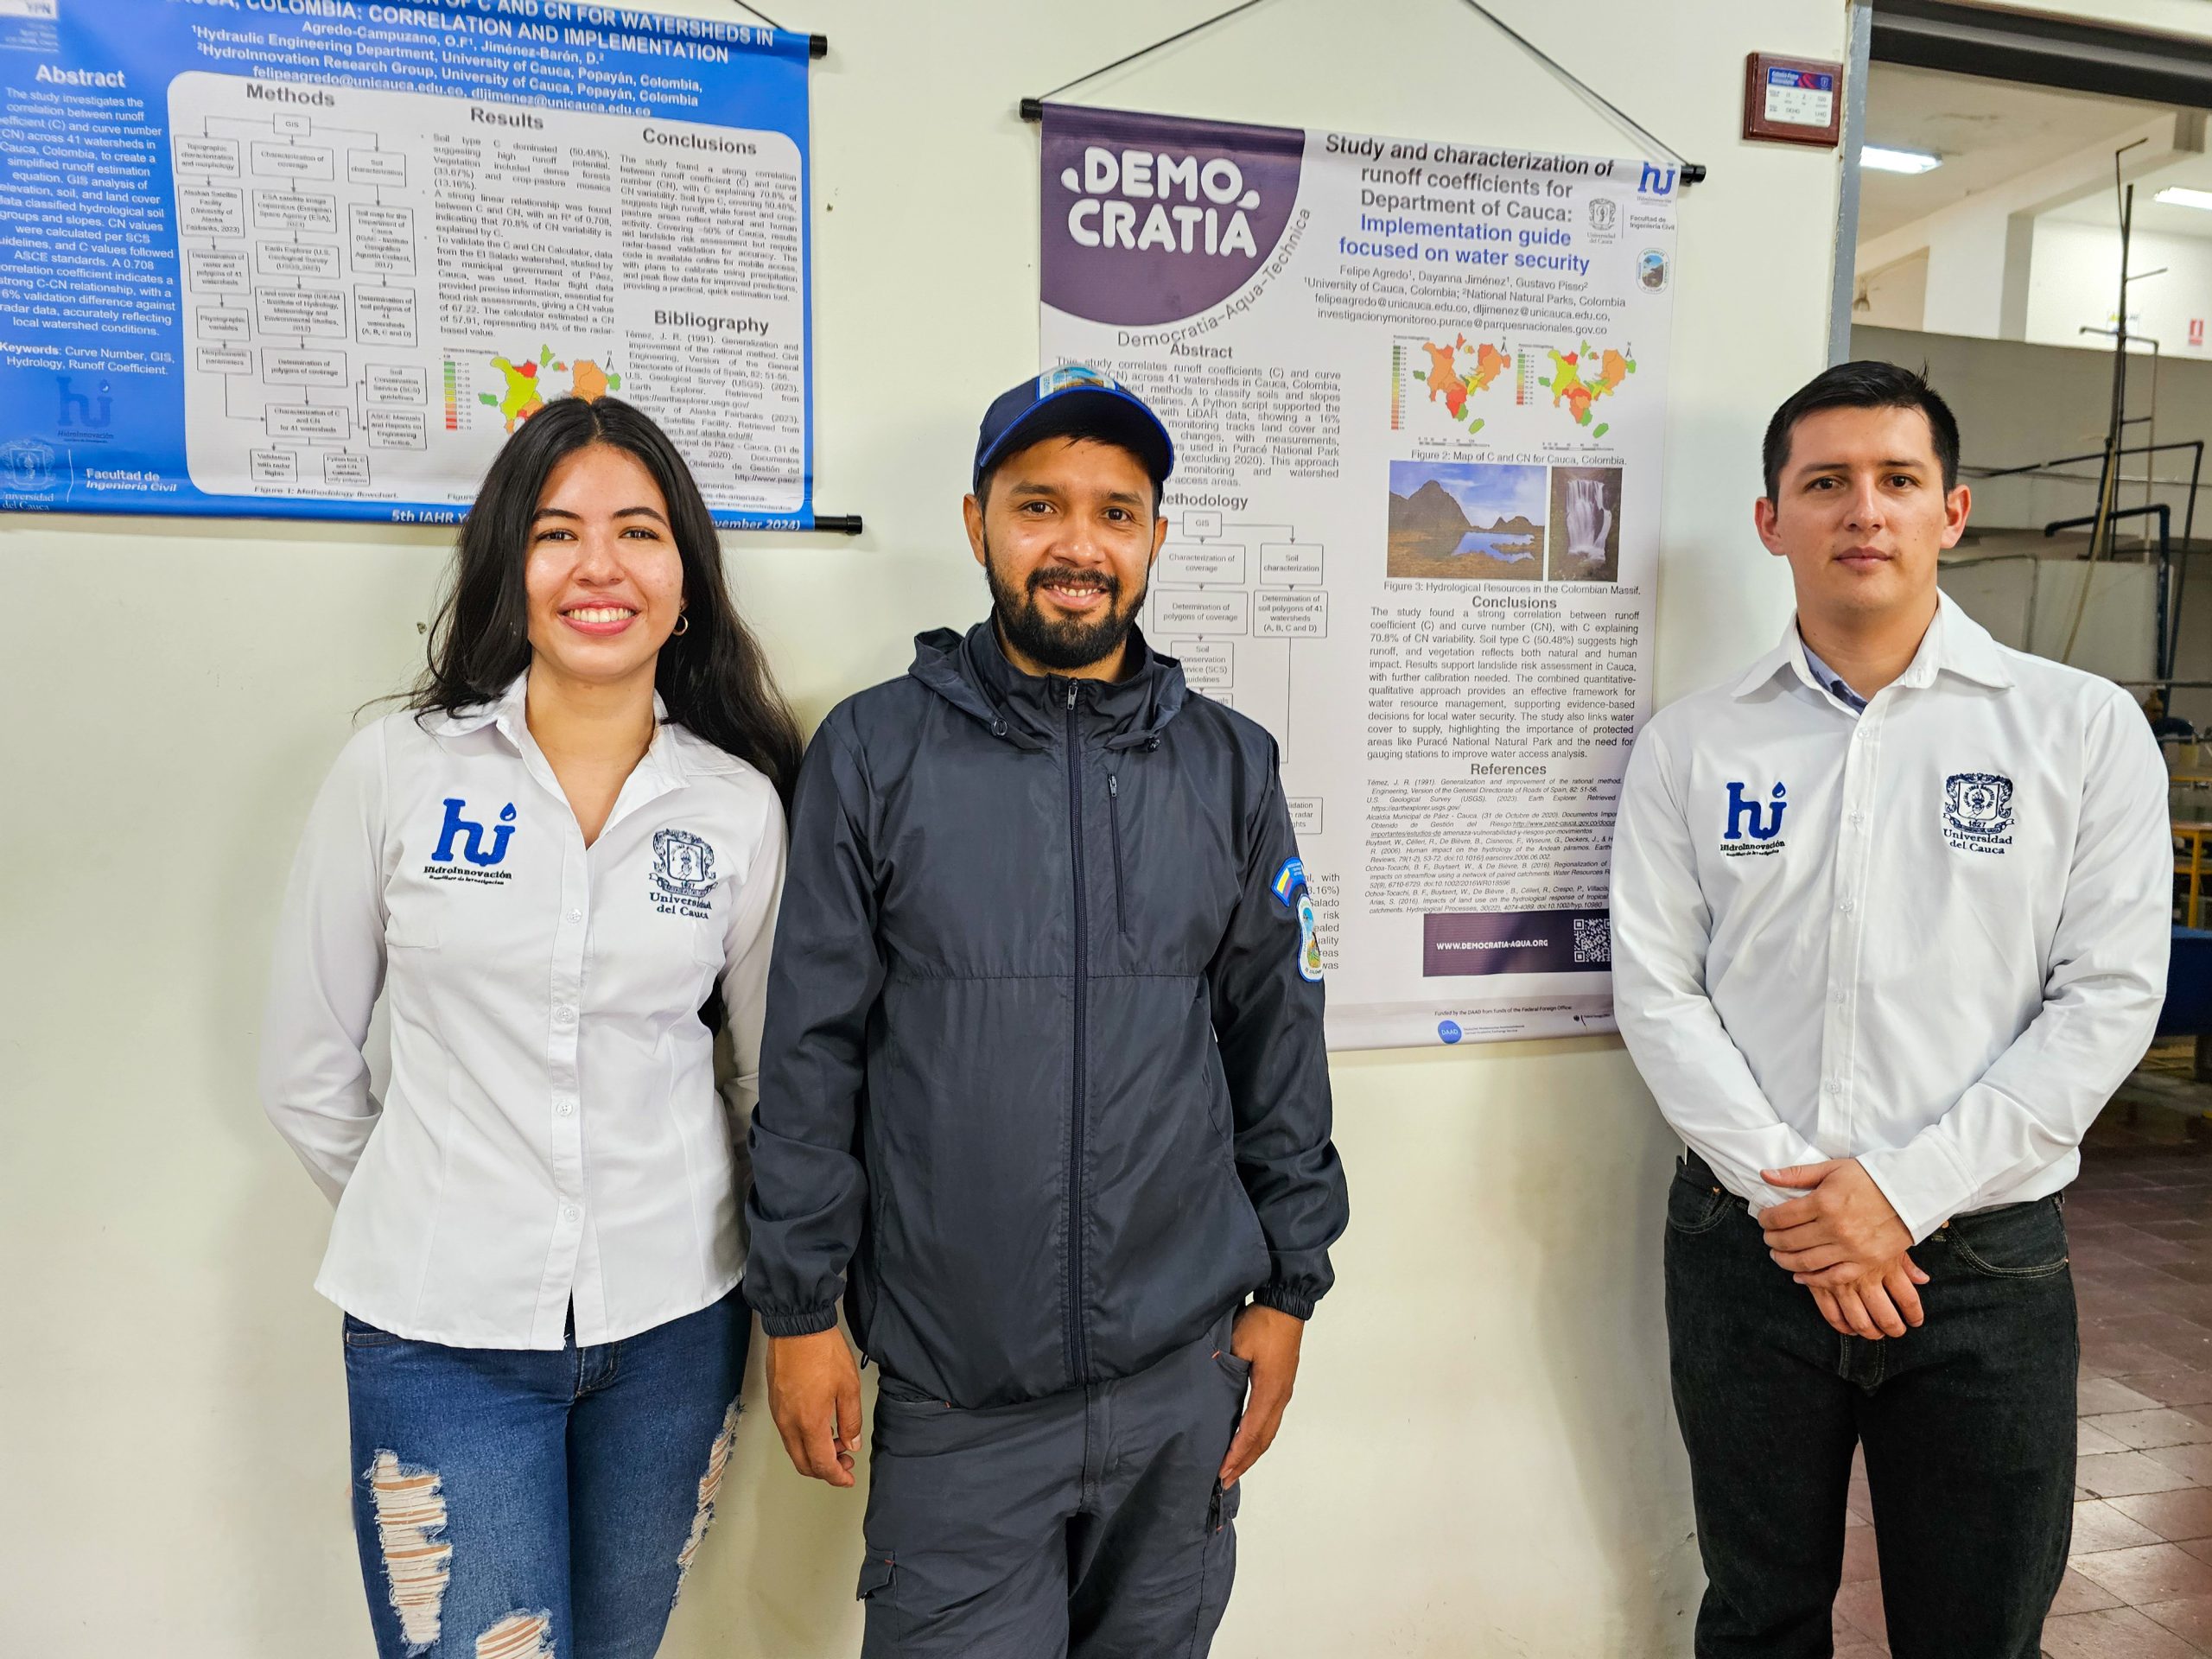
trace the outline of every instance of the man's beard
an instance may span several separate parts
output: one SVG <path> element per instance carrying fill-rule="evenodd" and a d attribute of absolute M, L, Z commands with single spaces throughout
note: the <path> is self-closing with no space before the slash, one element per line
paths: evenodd
<path fill-rule="evenodd" d="M 1114 654 L 1125 642 L 1147 594 L 1144 583 L 1124 605 L 1121 582 L 1110 571 L 1047 564 L 1033 572 L 1021 589 L 1015 588 L 1001 574 L 985 545 L 984 564 L 997 620 L 1004 641 L 1030 659 L 1052 670 L 1069 673 L 1091 665 Z M 1104 613 L 1094 619 L 1051 620 L 1039 609 L 1036 590 L 1054 578 L 1072 578 L 1103 588 L 1108 598 Z"/>

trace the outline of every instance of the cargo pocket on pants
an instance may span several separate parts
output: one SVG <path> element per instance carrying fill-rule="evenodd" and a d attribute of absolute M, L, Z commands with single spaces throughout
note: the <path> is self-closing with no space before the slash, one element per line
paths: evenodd
<path fill-rule="evenodd" d="M 1198 1606 L 1186 1659 L 1198 1659 L 1206 1655 L 1225 1611 L 1233 1580 L 1236 1558 L 1235 1521 L 1241 1499 L 1242 1481 L 1224 1491 L 1216 1483 L 1208 1508 L 1202 1548 Z"/>
<path fill-rule="evenodd" d="M 895 1558 L 889 1554 L 877 1551 L 871 1548 L 861 1567 L 856 1592 L 856 1600 L 869 1601 L 893 1584 L 896 1577 Z"/>
<path fill-rule="evenodd" d="M 894 1588 L 898 1576 L 894 1553 L 868 1545 L 857 1581 L 856 1598 L 865 1606 L 864 1656 L 893 1653 L 908 1630 L 908 1624 L 895 1605 Z"/>

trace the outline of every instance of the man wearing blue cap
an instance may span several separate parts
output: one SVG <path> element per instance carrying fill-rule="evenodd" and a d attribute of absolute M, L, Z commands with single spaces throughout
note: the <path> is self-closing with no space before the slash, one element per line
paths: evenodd
<path fill-rule="evenodd" d="M 994 613 L 969 631 L 923 633 L 909 674 L 847 700 L 824 720 L 800 773 L 764 1035 L 746 1290 L 768 1334 L 771 1411 L 800 1472 L 849 1486 L 861 1409 L 858 1367 L 836 1319 L 841 1300 L 863 1357 L 880 1368 L 859 1595 L 868 1603 L 865 1655 L 1007 1659 L 1204 1655 L 1227 1603 L 1239 1477 L 1268 1446 L 1290 1395 L 1304 1323 L 1332 1281 L 1327 1249 L 1346 1224 L 1346 1187 L 1331 1140 L 1319 949 L 1271 739 L 1258 725 L 1195 693 L 1133 626 L 1167 525 L 1159 506 L 1173 455 L 1166 430 L 1142 402 L 1096 372 L 1071 365 L 1009 390 L 984 416 L 964 515 Z"/>

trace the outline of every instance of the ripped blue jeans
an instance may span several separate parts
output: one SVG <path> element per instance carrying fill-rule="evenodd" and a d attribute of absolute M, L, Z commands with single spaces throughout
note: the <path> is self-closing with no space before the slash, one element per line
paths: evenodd
<path fill-rule="evenodd" d="M 705 1531 L 731 1454 L 751 1318 L 736 1290 L 709 1307 L 620 1342 L 554 1351 L 462 1349 L 400 1338 L 346 1316 L 344 1334 L 353 1452 L 354 1526 L 380 1659 L 651 1659 Z"/>

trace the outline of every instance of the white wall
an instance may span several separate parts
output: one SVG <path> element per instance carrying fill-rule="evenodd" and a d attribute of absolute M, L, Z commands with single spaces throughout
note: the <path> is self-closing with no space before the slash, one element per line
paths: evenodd
<path fill-rule="evenodd" d="M 329 1213 L 255 1105 L 253 1062 L 269 929 L 299 820 L 356 707 L 409 674 L 445 549 L 430 532 L 15 517 L 0 523 L 0 579 L 11 631 L 0 653 L 0 1323 L 9 1357 L 0 1373 L 0 1647 L 49 1659 L 364 1656 L 370 1651 L 350 1536 L 338 1315 L 308 1290 Z M 1355 1217 L 1282 1441 L 1249 1481 L 1240 1588 L 1217 1652 L 1233 1656 L 1681 1655 L 1698 1580 L 1683 1461 L 1669 1423 L 1657 1264 L 1669 1140 L 1616 1042 L 1592 1040 L 1346 1058 L 1335 1068 Z M 970 0 L 958 8 L 850 0 L 787 17 L 832 35 L 815 84 L 820 503 L 868 516 L 867 537 L 736 538 L 733 580 L 810 719 L 845 691 L 902 669 L 918 628 L 976 617 L 985 601 L 957 514 L 975 422 L 988 397 L 1036 365 L 1036 135 L 1014 117 L 1015 101 L 1205 15 L 1197 0 Z M 1700 0 L 1694 9 L 1595 0 L 1568 16 L 1516 5 L 1516 22 L 1713 173 L 1683 206 L 1657 658 L 1663 698 L 1765 648 L 1789 609 L 1783 576 L 1748 531 L 1764 420 L 1823 359 L 1837 163 L 1829 153 L 1736 141 L 1745 51 L 1842 56 L 1845 10 L 1833 0 Z M 1387 10 L 1286 0 L 1093 88 L 1096 99 L 1220 117 L 1625 153 L 1630 145 L 1453 0 L 1402 0 Z M 718 1659 L 807 1659 L 855 1651 L 859 1502 L 793 1477 L 757 1409 L 667 1651 Z M 1479 97 L 1421 99 L 1440 62 Z"/>
<path fill-rule="evenodd" d="M 1918 253 L 1857 278 L 1855 299 L 1865 301 L 1865 309 L 1854 306 L 1853 325 L 1917 331 L 1923 327 L 1930 258 L 1925 248 Z"/>
<path fill-rule="evenodd" d="M 2080 334 L 2082 326 L 2112 328 L 2117 307 L 2120 248 L 2118 229 L 2044 217 L 2036 223 L 2024 338 L 2031 341 L 2058 345 L 2098 345 L 2097 339 Z M 2212 346 L 2190 344 L 2189 323 L 2212 318 L 2212 238 L 2136 232 L 2130 243 L 2129 333 L 2157 340 L 2164 362 L 2212 358 Z M 2143 275 L 2164 268 L 2163 275 Z"/>

